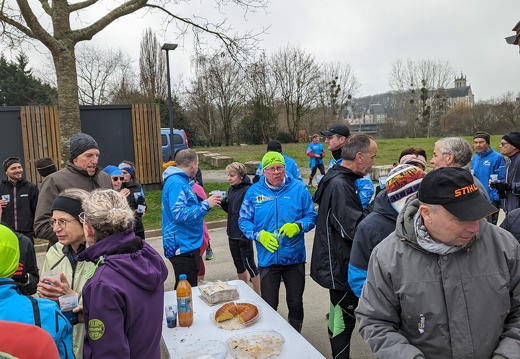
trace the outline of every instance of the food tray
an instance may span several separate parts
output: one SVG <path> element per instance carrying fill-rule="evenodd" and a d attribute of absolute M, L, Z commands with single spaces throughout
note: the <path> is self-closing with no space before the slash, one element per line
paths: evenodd
<path fill-rule="evenodd" d="M 285 340 L 281 334 L 273 330 L 264 330 L 260 331 L 250 331 L 239 334 L 232 337 L 226 341 L 228 351 L 232 358 L 249 359 L 265 359 L 277 356 L 281 353 Z"/>
<path fill-rule="evenodd" d="M 209 340 L 207 341 L 202 341 L 176 349 L 170 352 L 171 357 L 179 359 L 225 359 L 227 355 L 227 344 L 221 341 L 215 340 Z"/>
<path fill-rule="evenodd" d="M 216 282 L 205 281 L 201 281 L 198 285 L 200 294 L 199 297 L 201 300 L 209 306 L 213 306 L 219 304 L 231 301 L 235 301 L 239 299 L 240 295 L 239 296 L 238 286 L 229 284 L 230 283 L 218 281 Z M 223 284 L 230 288 L 228 289 L 234 289 L 236 294 L 232 295 L 229 292 L 227 295 L 223 293 L 219 294 L 216 292 L 209 296 L 206 295 L 204 287 L 214 285 L 218 286 Z"/>
<path fill-rule="evenodd" d="M 217 311 L 224 305 L 231 302 L 224 303 L 213 310 L 210 314 L 210 319 L 212 323 L 216 326 L 221 329 L 230 330 L 240 330 L 250 326 L 257 322 L 261 318 L 262 314 L 261 307 L 255 303 L 250 301 L 236 301 L 237 304 L 241 303 L 245 303 L 250 304 L 256 306 L 258 311 L 258 315 L 249 321 L 245 323 L 240 323 L 237 317 L 223 322 L 217 322 L 215 318 Z"/>

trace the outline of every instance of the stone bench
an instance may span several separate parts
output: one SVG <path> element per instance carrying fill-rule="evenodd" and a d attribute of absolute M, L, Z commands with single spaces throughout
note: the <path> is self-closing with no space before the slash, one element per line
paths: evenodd
<path fill-rule="evenodd" d="M 245 162 L 244 164 L 246 168 L 246 173 L 249 175 L 255 175 L 259 164 L 262 162 L 260 161 L 256 161 L 252 160 L 252 161 Z"/>
<path fill-rule="evenodd" d="M 370 172 L 371 180 L 376 181 L 381 177 L 388 176 L 388 173 L 393 169 L 393 165 L 383 165 L 379 166 L 373 166 Z"/>
<path fill-rule="evenodd" d="M 220 155 L 216 155 L 218 156 L 213 156 L 209 158 L 210 162 L 208 163 L 210 164 L 214 167 L 224 167 L 233 162 L 233 158 L 228 156 Z"/>
<path fill-rule="evenodd" d="M 207 152 L 202 155 L 202 162 L 206 163 L 211 164 L 211 158 L 216 156 L 220 156 L 220 154 L 219 153 L 215 153 Z"/>

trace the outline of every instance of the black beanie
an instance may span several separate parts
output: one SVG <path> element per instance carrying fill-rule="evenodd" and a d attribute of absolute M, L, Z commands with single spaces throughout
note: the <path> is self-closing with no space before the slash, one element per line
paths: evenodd
<path fill-rule="evenodd" d="M 279 140 L 270 140 L 267 146 L 267 151 L 275 151 L 281 153 L 282 153 L 282 146 Z"/>
<path fill-rule="evenodd" d="M 50 157 L 44 157 L 36 161 L 36 168 L 39 173 L 42 177 L 45 177 L 57 171 L 57 169 L 54 162 L 53 161 Z"/>
<path fill-rule="evenodd" d="M 520 132 L 518 131 L 512 131 L 503 136 L 502 139 L 506 140 L 508 143 L 512 145 L 518 149 L 520 149 Z"/>
<path fill-rule="evenodd" d="M 99 149 L 97 142 L 89 135 L 81 132 L 73 135 L 70 141 L 70 158 L 69 158 L 71 162 L 80 155 L 86 151 L 90 149 Z"/>
<path fill-rule="evenodd" d="M 62 211 L 68 213 L 74 217 L 74 218 L 79 220 L 79 214 L 83 211 L 82 206 L 82 202 L 73 198 L 62 196 L 57 196 L 53 202 L 51 208 L 51 212 L 55 210 Z"/>
<path fill-rule="evenodd" d="M 20 158 L 16 157 L 10 157 L 3 161 L 4 171 L 6 172 L 10 166 L 17 163 L 21 163 Z"/>
<path fill-rule="evenodd" d="M 473 138 L 475 138 L 473 139 L 480 138 L 485 139 L 486 142 L 489 146 L 490 142 L 490 135 L 488 133 L 484 132 L 478 132 L 476 133 L 475 134 Z"/>

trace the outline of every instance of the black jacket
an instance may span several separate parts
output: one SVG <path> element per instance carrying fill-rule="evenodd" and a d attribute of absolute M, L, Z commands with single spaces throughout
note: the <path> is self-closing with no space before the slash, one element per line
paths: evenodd
<path fill-rule="evenodd" d="M 511 211 L 507 214 L 505 219 L 500 226 L 501 228 L 505 229 L 514 235 L 519 242 L 520 242 L 520 208 L 518 208 Z"/>
<path fill-rule="evenodd" d="M 2 210 L 2 221 L 15 231 L 25 234 L 31 238 L 34 237 L 34 221 L 39 192 L 37 187 L 34 184 L 23 179 L 17 182 L 16 186 L 11 182 L 4 178 L 0 184 L 0 195 L 10 195 L 10 200 L 8 205 Z"/>
<path fill-rule="evenodd" d="M 355 234 L 350 257 L 350 266 L 362 271 L 349 271 L 349 281 L 351 284 L 356 283 L 355 273 L 360 273 L 364 275 L 361 282 L 364 282 L 368 268 L 368 264 L 372 251 L 375 247 L 379 243 L 395 230 L 398 213 L 392 206 L 388 198 L 386 190 L 381 190 L 375 198 L 373 212 L 363 219 L 358 226 Z M 355 285 L 351 285 L 355 292 Z"/>
<path fill-rule="evenodd" d="M 311 277 L 324 288 L 346 291 L 349 290 L 348 281 L 348 266 L 353 239 L 357 226 L 364 216 L 364 214 L 355 181 L 362 176 L 341 165 L 334 165 L 322 179 L 313 199 L 319 205 L 311 262 Z"/>
<path fill-rule="evenodd" d="M 142 215 L 137 213 L 138 204 L 146 205 L 145 200 L 143 194 L 142 187 L 139 182 L 132 178 L 129 182 L 123 182 L 122 188 L 126 188 L 130 190 L 130 194 L 127 196 L 127 200 L 130 207 L 134 211 L 135 215 L 134 232 L 137 233 L 144 231 L 144 226 L 142 220 Z"/>
<path fill-rule="evenodd" d="M 22 292 L 28 295 L 32 295 L 36 293 L 37 289 L 37 284 L 39 281 L 39 271 L 37 265 L 37 261 L 34 246 L 31 239 L 21 233 L 15 232 L 17 236 L 19 241 L 20 257 L 19 261 L 23 263 L 27 274 L 28 274 L 28 283 L 17 283 L 20 288 L 21 288 Z"/>
<path fill-rule="evenodd" d="M 225 201 L 224 200 L 221 204 L 222 209 L 228 213 L 227 228 L 227 234 L 229 238 L 234 239 L 248 240 L 244 235 L 240 229 L 238 224 L 238 220 L 240 216 L 240 210 L 245 194 L 252 184 L 250 178 L 246 175 L 241 183 L 235 186 L 231 186 L 228 191 L 228 195 Z"/>

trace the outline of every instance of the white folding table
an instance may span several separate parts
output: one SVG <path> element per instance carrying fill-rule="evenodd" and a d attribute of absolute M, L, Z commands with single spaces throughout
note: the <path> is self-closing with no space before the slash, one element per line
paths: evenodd
<path fill-rule="evenodd" d="M 192 288 L 194 315 L 193 325 L 189 327 L 168 328 L 163 317 L 162 338 L 172 358 L 175 352 L 182 352 L 184 348 L 202 341 L 213 340 L 218 340 L 225 343 L 229 338 L 249 331 L 268 330 L 274 330 L 282 335 L 286 339 L 281 354 L 276 358 L 305 359 L 303 358 L 317 359 L 325 357 L 318 351 L 282 317 L 274 310 L 244 282 L 240 280 L 234 280 L 227 283 L 238 287 L 239 297 L 238 301 L 250 301 L 261 307 L 261 316 L 257 321 L 244 329 L 236 330 L 221 329 L 211 320 L 210 316 L 219 305 L 210 307 L 199 298 L 200 293 L 197 287 Z M 175 291 L 167 291 L 165 295 L 165 305 L 176 304 L 176 296 Z M 228 358 L 232 357 L 228 353 Z"/>

